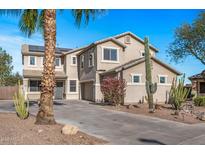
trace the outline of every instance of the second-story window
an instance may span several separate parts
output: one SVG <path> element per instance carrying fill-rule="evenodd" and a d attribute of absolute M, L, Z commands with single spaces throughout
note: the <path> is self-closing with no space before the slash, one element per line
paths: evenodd
<path fill-rule="evenodd" d="M 81 62 L 80 63 L 80 67 L 83 68 L 84 68 L 84 56 L 83 54 L 80 58 Z"/>
<path fill-rule="evenodd" d="M 103 60 L 106 61 L 118 61 L 118 50 L 114 48 L 103 48 Z"/>
<path fill-rule="evenodd" d="M 33 66 L 36 65 L 36 60 L 35 56 L 30 56 L 30 59 L 29 64 Z"/>
<path fill-rule="evenodd" d="M 94 65 L 94 53 L 92 51 L 89 55 L 89 67 L 95 66 Z"/>
<path fill-rule="evenodd" d="M 55 66 L 59 67 L 61 64 L 60 58 L 56 58 L 55 61 Z"/>
<path fill-rule="evenodd" d="M 77 60 L 76 56 L 71 56 L 71 65 L 76 65 L 77 64 Z"/>

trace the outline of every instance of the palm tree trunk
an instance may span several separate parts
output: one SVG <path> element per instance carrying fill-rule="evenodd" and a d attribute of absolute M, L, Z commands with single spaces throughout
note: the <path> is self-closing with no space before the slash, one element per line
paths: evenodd
<path fill-rule="evenodd" d="M 55 60 L 56 40 L 56 10 L 54 10 L 48 9 L 50 10 L 45 10 L 44 17 L 44 30 L 45 50 L 45 57 L 43 75 L 41 81 L 41 88 L 40 105 L 38 113 L 36 119 L 36 124 L 55 124 L 54 114 L 53 109 L 53 98 L 55 83 Z"/>

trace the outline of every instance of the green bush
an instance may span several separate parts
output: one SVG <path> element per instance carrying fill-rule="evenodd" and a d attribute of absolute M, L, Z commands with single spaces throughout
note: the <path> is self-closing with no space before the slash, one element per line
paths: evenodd
<path fill-rule="evenodd" d="M 20 119 L 24 119 L 28 118 L 29 114 L 28 109 L 28 105 L 26 103 L 22 90 L 20 85 L 20 81 L 18 85 L 19 85 L 19 87 L 18 92 L 14 94 L 13 100 L 14 100 L 15 109 L 17 114 Z"/>
<path fill-rule="evenodd" d="M 194 100 L 195 107 L 196 106 L 205 106 L 205 96 L 197 96 Z"/>

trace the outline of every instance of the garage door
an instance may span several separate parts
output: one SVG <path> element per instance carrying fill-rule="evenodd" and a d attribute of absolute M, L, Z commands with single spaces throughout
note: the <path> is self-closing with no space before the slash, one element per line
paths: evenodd
<path fill-rule="evenodd" d="M 94 96 L 93 95 L 94 89 L 93 82 L 88 82 L 84 83 L 81 83 L 81 89 L 82 99 L 85 100 L 94 101 Z"/>

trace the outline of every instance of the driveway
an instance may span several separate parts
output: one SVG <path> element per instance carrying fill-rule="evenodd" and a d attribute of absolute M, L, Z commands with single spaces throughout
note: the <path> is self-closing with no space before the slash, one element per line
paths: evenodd
<path fill-rule="evenodd" d="M 85 133 L 99 137 L 109 141 L 109 144 L 167 144 L 205 144 L 205 124 L 197 124 L 193 125 L 185 124 L 180 123 L 141 115 L 136 115 L 128 113 L 117 111 L 113 111 L 104 109 L 99 106 L 92 105 L 85 101 L 57 101 L 54 106 L 55 114 L 56 121 L 61 123 L 68 124 L 72 124 L 77 126 Z M 0 112 L 14 111 L 14 109 L 11 101 L 0 101 Z M 38 108 L 37 104 L 31 104 L 30 108 L 30 112 L 35 115 L 37 112 Z"/>

